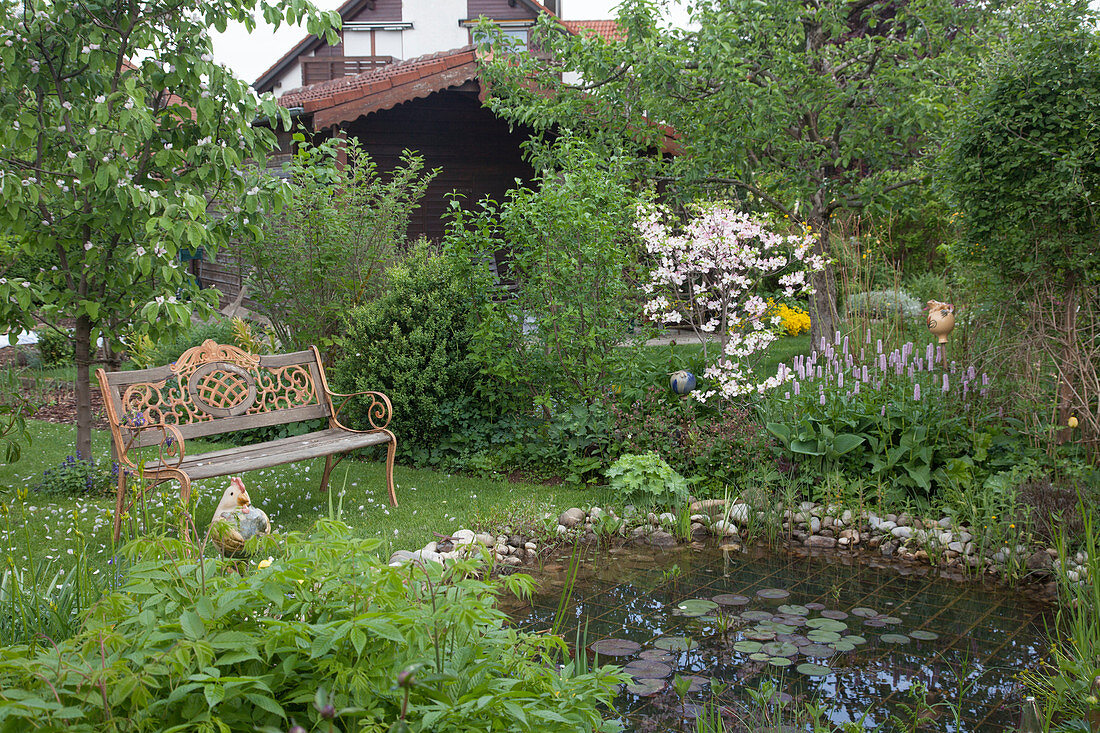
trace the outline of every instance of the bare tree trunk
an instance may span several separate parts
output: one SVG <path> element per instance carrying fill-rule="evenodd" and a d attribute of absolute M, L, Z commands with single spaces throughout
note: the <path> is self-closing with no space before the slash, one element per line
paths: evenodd
<path fill-rule="evenodd" d="M 77 450 L 83 458 L 88 459 L 92 456 L 91 441 L 92 419 L 91 400 L 90 369 L 93 359 L 93 348 L 91 342 L 91 321 L 87 315 L 81 315 L 76 320 L 74 332 L 74 351 L 77 374 L 75 387 L 77 402 Z"/>
<path fill-rule="evenodd" d="M 825 269 L 810 276 L 814 291 L 809 300 L 811 321 L 810 331 L 813 348 L 817 347 L 823 337 L 827 342 L 831 342 L 838 326 L 838 317 L 836 305 L 836 282 L 834 269 L 829 261 L 830 253 L 828 223 L 820 226 L 820 235 L 814 248 L 814 253 L 820 255 L 826 259 Z"/>

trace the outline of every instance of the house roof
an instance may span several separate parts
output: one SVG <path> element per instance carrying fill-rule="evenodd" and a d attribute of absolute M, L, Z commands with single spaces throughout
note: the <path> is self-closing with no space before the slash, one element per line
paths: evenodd
<path fill-rule="evenodd" d="M 612 41 L 625 40 L 625 35 L 615 20 L 561 20 L 562 24 L 573 33 L 583 36 L 591 33 Z"/>
<path fill-rule="evenodd" d="M 269 91 L 277 77 L 299 56 L 315 49 L 324 43 L 324 39 L 311 35 L 307 35 L 266 70 L 251 86 L 261 91 Z M 348 0 L 336 10 L 343 21 L 356 15 L 363 9 L 374 4 L 374 0 Z"/>
<path fill-rule="evenodd" d="M 251 85 L 259 91 L 269 91 L 280 74 L 303 53 L 308 53 L 321 45 L 325 41 L 317 36 L 308 35 L 281 57 Z M 345 21 L 356 16 L 365 8 L 373 5 L 374 0 L 349 0 L 337 9 L 341 19 Z M 555 17 L 557 16 L 537 0 L 517 0 L 523 5 L 529 8 L 536 13 L 545 13 Z"/>
<path fill-rule="evenodd" d="M 327 81 L 288 91 L 279 98 L 280 105 L 290 108 L 301 107 L 305 113 L 313 115 L 313 128 L 317 129 L 352 120 L 375 111 L 391 108 L 412 99 L 426 97 L 435 92 L 461 85 L 478 77 L 479 73 L 475 46 L 470 45 L 457 49 L 431 54 L 384 66 L 355 75 Z"/>

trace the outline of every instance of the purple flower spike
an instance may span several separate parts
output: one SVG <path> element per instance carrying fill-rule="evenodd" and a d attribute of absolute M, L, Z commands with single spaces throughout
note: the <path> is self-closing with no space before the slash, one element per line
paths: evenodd
<path fill-rule="evenodd" d="M 949 377 L 947 373 L 945 373 L 941 376 L 943 377 L 942 386 L 942 392 L 946 395 L 949 391 Z"/>
<path fill-rule="evenodd" d="M 920 401 L 921 397 L 920 385 L 919 382 L 914 384 L 914 392 L 913 399 L 916 401 Z"/>
<path fill-rule="evenodd" d="M 880 414 L 883 417 L 885 417 L 886 411 L 886 407 L 884 404 L 881 409 Z"/>
<path fill-rule="evenodd" d="M 883 344 L 882 339 L 877 339 L 876 344 L 876 350 L 878 354 L 882 354 L 883 352 Z"/>
<path fill-rule="evenodd" d="M 793 389 L 793 394 L 797 397 L 800 393 L 800 384 L 798 381 L 794 381 L 792 389 Z"/>
<path fill-rule="evenodd" d="M 872 335 L 871 330 L 869 327 L 866 332 L 866 336 L 865 341 L 866 344 L 870 344 L 872 340 Z"/>
<path fill-rule="evenodd" d="M 820 405 L 824 406 L 826 403 L 826 397 L 824 393 L 824 391 L 822 391 L 821 393 L 820 391 L 819 401 Z"/>
<path fill-rule="evenodd" d="M 843 388 L 844 386 L 844 375 L 842 372 L 838 374 L 838 388 Z"/>

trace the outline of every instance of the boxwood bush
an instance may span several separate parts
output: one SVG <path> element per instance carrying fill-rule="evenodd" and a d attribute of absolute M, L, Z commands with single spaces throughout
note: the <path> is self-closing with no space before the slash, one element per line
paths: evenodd
<path fill-rule="evenodd" d="M 478 364 L 470 357 L 470 344 L 481 304 L 487 297 L 487 290 L 470 279 L 469 264 L 419 243 L 402 262 L 388 269 L 380 297 L 347 313 L 341 353 L 329 375 L 337 392 L 383 391 L 393 404 L 393 427 L 403 456 L 425 451 L 449 432 L 449 426 L 440 420 L 440 406 L 477 391 Z M 352 402 L 340 419 L 353 428 L 370 428 L 365 412 L 371 401 Z"/>

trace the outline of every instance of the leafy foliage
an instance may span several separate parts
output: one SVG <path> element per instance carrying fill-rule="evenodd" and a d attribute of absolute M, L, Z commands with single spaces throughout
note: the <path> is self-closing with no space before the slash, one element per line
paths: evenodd
<path fill-rule="evenodd" d="M 0 377 L 0 454 L 4 463 L 14 463 L 21 457 L 22 443 L 31 441 L 25 420 L 34 412 L 33 406 L 23 394 L 18 372 L 9 368 Z"/>
<path fill-rule="evenodd" d="M 897 317 L 908 319 L 916 319 L 922 316 L 923 305 L 905 290 L 897 289 L 895 290 L 877 290 L 854 293 L 847 298 L 846 307 L 849 317 L 858 316 L 874 319 L 885 319 Z"/>
<path fill-rule="evenodd" d="M 6 92 L 0 102 L 0 196 L 0 228 L 15 235 L 20 253 L 39 260 L 56 253 L 56 269 L 43 267 L 31 276 L 0 279 L 0 322 L 10 331 L 32 328 L 37 319 L 56 326 L 63 319 L 73 319 L 79 412 L 77 449 L 90 453 L 91 415 L 87 399 L 94 346 L 100 336 L 115 351 L 122 347 L 123 326 L 130 322 L 156 340 L 186 324 L 194 309 L 209 314 L 212 297 L 197 292 L 176 259 L 181 248 L 214 250 L 231 237 L 248 238 L 259 234 L 254 219 L 271 199 L 282 195 L 280 183 L 266 176 L 245 171 L 246 161 L 261 161 L 277 142 L 272 128 L 252 123 L 258 119 L 289 125 L 289 114 L 269 95 L 263 98 L 211 57 L 210 26 L 222 29 L 233 20 L 254 28 L 253 10 L 272 23 L 307 21 L 312 33 L 329 34 L 338 18 L 334 12 L 318 13 L 307 0 L 201 0 L 182 10 L 176 0 L 98 0 L 77 4 L 32 0 L 4 3 L 0 18 L 0 55 Z M 222 202 L 218 216 L 212 215 L 216 198 Z"/>
<path fill-rule="evenodd" d="M 648 507 L 674 508 L 686 504 L 688 497 L 687 481 L 654 452 L 624 455 L 614 462 L 605 472 L 616 500 L 620 505 L 631 504 Z"/>
<path fill-rule="evenodd" d="M 934 346 L 930 343 L 922 356 L 916 355 L 912 342 L 888 354 L 878 345 L 865 344 L 857 351 L 845 340 L 839 345 L 824 344 L 824 350 L 795 360 L 790 390 L 782 397 L 775 396 L 760 407 L 768 431 L 779 440 L 789 458 L 809 464 L 821 471 L 842 469 L 854 476 L 872 476 L 919 499 L 927 499 L 947 485 L 978 485 L 997 468 L 1007 468 L 1011 459 L 998 427 L 983 422 L 989 378 L 958 366 L 945 371 L 938 367 Z"/>
<path fill-rule="evenodd" d="M 621 157 L 599 158 L 591 147 L 567 134 L 552 146 L 536 145 L 528 150 L 539 173 L 536 188 L 518 187 L 500 204 L 486 200 L 475 211 L 463 211 L 455 201 L 445 246 L 474 262 L 484 278 L 492 276 L 490 260 L 500 251 L 507 262 L 506 278 L 515 284 L 514 297 L 489 303 L 478 325 L 473 349 L 483 372 L 525 409 L 534 402 L 548 418 L 556 405 L 596 401 L 606 392 L 618 367 L 631 359 L 632 350 L 620 346 L 635 341 L 632 326 L 641 314 L 635 288 L 637 240 L 631 227 L 638 197 L 631 187 L 625 160 Z"/>
<path fill-rule="evenodd" d="M 109 465 L 105 462 L 98 466 L 91 457 L 84 458 L 78 451 L 75 455 L 69 455 L 57 466 L 45 470 L 39 481 L 32 486 L 32 490 L 38 493 L 45 494 L 70 496 L 83 494 L 104 495 L 112 493 L 116 488 L 120 466 L 112 461 Z"/>
<path fill-rule="evenodd" d="M 594 138 L 627 140 L 639 149 L 661 145 L 666 129 L 650 123 L 658 119 L 676 131 L 680 153 L 654 173 L 668 182 L 672 193 L 684 201 L 701 197 L 738 196 L 747 206 L 765 208 L 820 231 L 818 254 L 828 255 L 833 213 L 874 205 L 888 192 L 921 182 L 926 176 L 918 165 L 944 110 L 973 69 L 984 34 L 998 32 L 997 18 L 985 6 L 948 0 L 794 3 L 783 0 L 706 0 L 692 4 L 692 30 L 662 28 L 654 0 L 628 0 L 619 6 L 620 41 L 561 34 L 550 17 L 540 20 L 536 43 L 556 61 L 546 65 L 541 57 L 497 53 L 487 67 L 492 83 L 494 110 L 511 119 L 543 128 L 577 129 Z M 815 337 L 832 331 L 834 285 L 828 269 L 813 279 L 817 292 L 811 302 Z"/>
<path fill-rule="evenodd" d="M 336 390 L 343 392 L 374 390 L 386 393 L 393 406 L 393 422 L 400 439 L 398 445 L 403 452 L 425 451 L 442 438 L 462 426 L 448 425 L 440 406 L 479 392 L 479 366 L 473 357 L 473 335 L 487 294 L 484 286 L 478 288 L 466 262 L 434 252 L 427 244 L 418 245 L 401 263 L 387 270 L 381 294 L 345 315 L 344 349 L 331 374 Z M 347 416 L 353 426 L 368 427 L 365 410 L 371 402 L 349 404 Z"/>
<path fill-rule="evenodd" d="M 38 338 L 37 347 L 42 360 L 42 365 L 46 367 L 52 367 L 69 365 L 73 363 L 74 353 L 71 331 L 66 329 L 41 328 L 37 334 Z"/>
<path fill-rule="evenodd" d="M 409 218 L 437 171 L 423 172 L 424 159 L 407 151 L 386 180 L 379 172 L 376 165 L 354 139 L 350 141 L 329 140 L 314 148 L 300 141 L 295 159 L 284 167 L 290 183 L 290 198 L 282 209 L 267 215 L 261 239 L 245 242 L 240 251 L 252 270 L 249 281 L 251 296 L 271 319 L 277 335 L 284 345 L 305 348 L 312 344 L 327 349 L 335 345 L 343 314 L 377 295 L 386 264 L 405 249 Z M 342 147 L 347 154 L 347 166 L 337 165 L 337 156 Z"/>
<path fill-rule="evenodd" d="M 944 172 L 963 224 L 964 238 L 952 253 L 961 262 L 976 265 L 1010 283 L 1095 284 L 1100 276 L 1100 250 L 1095 246 L 1100 232 L 1097 203 L 1100 198 L 1100 37 L 1094 27 L 1096 16 L 1077 3 L 1057 7 L 1043 2 L 1021 17 L 1025 32 L 1013 34 L 998 52 L 986 80 L 961 110 L 943 157 Z"/>
<path fill-rule="evenodd" d="M 341 523 L 323 519 L 312 536 L 287 535 L 273 558 L 260 568 L 231 570 L 225 561 L 194 557 L 186 546 L 171 540 L 143 540 L 125 548 L 133 564 L 122 591 L 103 596 L 77 635 L 44 652 L 28 656 L 17 646 L 0 657 L 0 728 L 13 729 L 32 724 L 75 731 L 245 730 L 289 727 L 292 722 L 336 731 L 590 731 L 615 729 L 602 721 L 598 706 L 609 704 L 624 676 L 606 668 L 584 673 L 546 663 L 568 658 L 565 642 L 558 637 L 528 634 L 512 629 L 494 603 L 497 593 L 529 593 L 533 584 L 525 575 L 479 581 L 477 563 L 390 567 L 375 557 L 378 541 L 358 539 Z"/>

